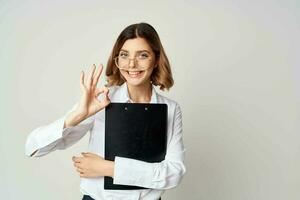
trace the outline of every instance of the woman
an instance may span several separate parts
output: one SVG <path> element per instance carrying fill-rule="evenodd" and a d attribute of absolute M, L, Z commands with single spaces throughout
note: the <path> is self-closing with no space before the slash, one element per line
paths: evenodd
<path fill-rule="evenodd" d="M 101 88 L 96 88 L 103 68 L 101 64 L 97 70 L 94 64 L 86 77 L 82 70 L 80 77 L 80 85 L 82 92 L 82 98 L 62 117 L 48 125 L 37 128 L 30 133 L 26 142 L 26 155 L 37 157 L 43 156 L 57 149 L 66 149 L 78 141 L 90 130 L 89 152 L 83 153 L 81 157 L 73 156 L 72 161 L 81 179 L 80 189 L 84 200 L 93 199 L 120 199 L 124 200 L 135 199 L 152 200 L 159 199 L 166 189 L 174 188 L 179 184 L 186 171 L 184 160 L 185 150 L 182 137 L 182 119 L 180 106 L 176 102 L 157 93 L 154 86 L 158 86 L 162 90 L 172 88 L 173 80 L 169 62 L 157 33 L 153 27 L 147 23 L 131 24 L 123 30 L 117 39 L 108 61 L 106 71 L 107 85 Z M 164 103 L 168 105 L 167 151 L 165 158 L 162 162 L 150 163 L 139 160 L 116 156 L 114 161 L 104 160 L 104 109 L 110 102 L 153 103 Z M 113 178 L 113 184 L 119 184 L 140 186 L 150 189 L 132 190 L 104 190 L 104 176 L 109 176 Z"/>

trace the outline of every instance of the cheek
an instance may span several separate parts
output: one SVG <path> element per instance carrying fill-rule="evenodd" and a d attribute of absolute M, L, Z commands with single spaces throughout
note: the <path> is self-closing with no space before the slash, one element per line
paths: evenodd
<path fill-rule="evenodd" d="M 151 68 L 145 71 L 148 78 L 149 77 L 151 76 L 153 72 L 153 68 Z"/>

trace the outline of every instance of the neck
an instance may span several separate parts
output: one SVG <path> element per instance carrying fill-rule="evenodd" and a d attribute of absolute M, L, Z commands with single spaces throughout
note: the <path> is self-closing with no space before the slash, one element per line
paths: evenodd
<path fill-rule="evenodd" d="M 127 83 L 128 92 L 130 99 L 135 103 L 150 103 L 152 94 L 152 84 L 149 82 L 142 85 L 136 86 L 128 85 Z"/>

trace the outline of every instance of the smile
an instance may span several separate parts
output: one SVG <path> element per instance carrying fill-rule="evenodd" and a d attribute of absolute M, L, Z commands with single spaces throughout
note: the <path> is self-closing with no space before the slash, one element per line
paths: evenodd
<path fill-rule="evenodd" d="M 127 71 L 128 75 L 132 78 L 137 78 L 141 76 L 144 72 L 145 71 Z"/>

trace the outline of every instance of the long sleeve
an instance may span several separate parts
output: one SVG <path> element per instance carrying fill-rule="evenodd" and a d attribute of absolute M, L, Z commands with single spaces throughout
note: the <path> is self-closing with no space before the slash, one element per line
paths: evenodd
<path fill-rule="evenodd" d="M 186 168 L 184 162 L 185 153 L 186 149 L 184 147 L 182 135 L 182 117 L 181 110 L 178 104 L 176 102 L 176 107 L 174 113 L 173 133 L 171 135 L 171 139 L 167 147 L 167 152 L 165 158 L 162 162 L 150 163 L 139 160 L 116 156 L 115 159 L 115 163 L 113 183 L 115 184 L 128 185 L 134 185 L 148 188 L 157 189 L 167 189 L 175 187 L 179 184 L 182 178 L 186 171 Z"/>
<path fill-rule="evenodd" d="M 25 155 L 30 157 L 37 149 L 37 152 L 32 157 L 38 157 L 43 156 L 57 149 L 65 149 L 73 145 L 79 140 L 92 128 L 94 121 L 94 115 L 84 120 L 75 126 L 63 128 L 65 120 L 68 114 L 75 110 L 78 104 L 77 102 L 66 114 L 58 119 L 47 125 L 38 127 L 36 128 L 28 135 L 25 146 Z"/>

